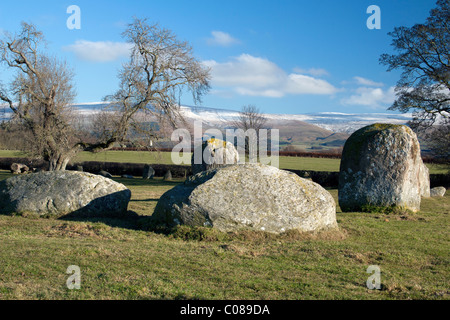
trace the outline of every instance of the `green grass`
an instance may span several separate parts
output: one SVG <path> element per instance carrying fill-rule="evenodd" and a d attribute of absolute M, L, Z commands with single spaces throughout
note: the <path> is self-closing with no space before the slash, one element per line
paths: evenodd
<path fill-rule="evenodd" d="M 337 218 L 341 231 L 308 236 L 292 232 L 277 236 L 261 232 L 241 232 L 219 236 L 201 229 L 180 228 L 170 235 L 141 230 L 142 223 L 152 212 L 160 195 L 182 181 L 167 182 L 157 179 L 151 180 L 113 178 L 133 190 L 129 209 L 140 216 L 126 220 L 110 219 L 96 219 L 77 221 L 0 216 L 0 299 L 287 299 L 291 300 L 308 299 L 449 299 L 449 229 L 450 195 L 448 191 L 444 198 L 423 199 L 421 212 L 414 214 L 342 213 L 338 207 Z M 366 288 L 368 265 L 378 265 L 381 270 L 382 290 L 370 290 Z M 81 290 L 68 290 L 66 268 L 75 264 L 81 268 Z M 5 171 L 0 171 L 0 180 L 11 176 Z M 337 190 L 333 189 L 330 192 L 337 201 Z"/>
<path fill-rule="evenodd" d="M 172 164 L 171 153 L 167 152 L 154 152 L 132 151 L 106 151 L 98 153 L 82 152 L 75 157 L 72 161 L 73 163 L 77 162 L 90 161 L 110 162 L 131 163 L 166 164 Z M 340 160 L 338 159 L 319 158 L 299 157 L 293 157 L 279 156 L 279 166 L 281 169 L 302 170 L 339 172 Z M 450 169 L 447 165 L 435 164 L 426 164 L 430 170 L 430 174 L 439 174 L 448 173 Z M 25 157 L 24 153 L 18 151 L 4 150 L 0 150 L 0 157 Z"/>

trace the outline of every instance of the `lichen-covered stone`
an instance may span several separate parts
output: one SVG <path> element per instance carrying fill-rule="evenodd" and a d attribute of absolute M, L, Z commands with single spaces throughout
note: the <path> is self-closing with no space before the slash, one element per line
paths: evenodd
<path fill-rule="evenodd" d="M 183 184 L 179 185 L 165 193 L 160 199 L 153 215 L 155 221 L 163 223 L 170 227 L 181 224 L 196 226 L 211 226 L 225 232 L 247 228 L 254 230 L 261 230 L 274 233 L 279 233 L 294 229 L 301 231 L 315 231 L 337 227 L 336 216 L 336 206 L 333 198 L 330 193 L 314 182 L 301 178 L 295 174 L 269 166 L 260 164 L 243 164 L 241 165 L 232 165 L 217 169 L 205 171 L 191 177 Z"/>
<path fill-rule="evenodd" d="M 398 206 L 417 212 L 420 208 L 421 196 L 429 196 L 429 188 L 430 184 L 428 170 L 421 159 L 419 143 L 415 134 L 409 127 L 403 125 L 381 124 L 374 124 L 358 130 L 349 137 L 345 144 L 341 161 L 339 181 L 339 205 L 343 211 L 360 211 L 365 205 L 384 206 Z"/>
<path fill-rule="evenodd" d="M 232 143 L 218 139 L 212 138 L 203 142 L 202 145 L 196 148 L 193 153 L 191 161 L 192 167 L 192 171 L 194 175 L 200 172 L 208 170 L 222 167 L 228 165 L 235 164 L 239 162 L 239 155 L 236 149 Z"/>
<path fill-rule="evenodd" d="M 50 172 L 42 172 L 13 177 L 0 182 L 0 214 L 30 214 L 40 216 L 60 217 L 68 215 L 75 216 L 121 216 L 127 213 L 127 208 L 131 195 L 130 190 L 123 185 L 112 180 L 101 176 L 84 172 L 70 171 L 54 171 Z"/>
<path fill-rule="evenodd" d="M 422 162 L 419 168 L 419 177 L 420 195 L 423 197 L 430 197 L 430 179 L 429 170 L 427 166 Z"/>

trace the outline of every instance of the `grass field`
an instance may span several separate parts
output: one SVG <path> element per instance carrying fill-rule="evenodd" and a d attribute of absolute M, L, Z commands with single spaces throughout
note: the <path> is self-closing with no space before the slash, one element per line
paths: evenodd
<path fill-rule="evenodd" d="M 98 153 L 81 152 L 72 162 L 94 161 L 107 162 L 133 163 L 164 164 L 173 164 L 170 152 L 153 152 L 131 151 L 107 151 Z M 302 170 L 339 172 L 340 160 L 338 159 L 319 158 L 299 157 L 295 157 L 279 156 L 279 166 L 281 169 Z M 430 170 L 430 174 L 440 174 L 449 172 L 450 168 L 446 165 L 432 164 L 426 164 Z M 22 152 L 7 150 L 0 150 L 0 157 L 23 157 L 25 156 Z"/>
<path fill-rule="evenodd" d="M 181 181 L 166 182 L 158 179 L 151 180 L 113 178 L 127 185 L 133 192 L 129 210 L 138 215 L 126 220 L 112 219 L 97 219 L 77 221 L 0 216 L 0 299 L 279 299 L 297 300 L 310 299 L 449 299 L 449 229 L 450 193 L 442 198 L 423 199 L 421 213 L 390 215 L 367 213 L 342 213 L 338 207 L 337 219 L 341 230 L 317 235 L 302 235 L 292 232 L 277 236 L 259 232 L 243 232 L 231 234 L 209 233 L 209 229 L 181 228 L 169 235 L 142 230 L 142 222 L 151 214 L 160 196 Z M 69 275 L 65 273 L 69 265 L 78 265 L 81 271 L 81 290 L 70 290 L 65 286 Z M 369 265 L 378 265 L 381 271 L 381 290 L 368 290 L 365 283 L 370 275 L 366 271 Z M 204 235 L 203 240 L 185 240 L 196 234 Z M 0 171 L 0 180 L 11 176 L 7 171 Z M 337 190 L 333 189 L 329 192 L 337 199 Z"/>

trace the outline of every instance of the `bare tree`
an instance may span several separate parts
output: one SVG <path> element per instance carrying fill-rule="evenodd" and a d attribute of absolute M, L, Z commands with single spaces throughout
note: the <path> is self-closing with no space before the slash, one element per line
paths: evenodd
<path fill-rule="evenodd" d="M 243 132 L 246 133 L 245 140 L 245 152 L 248 156 L 251 151 L 255 153 L 249 157 L 256 157 L 256 153 L 258 152 L 258 147 L 260 140 L 260 129 L 264 129 L 267 122 L 267 118 L 263 116 L 263 115 L 256 106 L 252 105 L 246 105 L 242 107 L 242 108 L 237 119 L 232 122 L 232 126 L 238 129 L 242 129 Z M 252 148 L 249 146 L 251 145 L 255 146 Z"/>
<path fill-rule="evenodd" d="M 243 106 L 239 114 L 239 117 L 231 124 L 235 127 L 246 131 L 249 129 L 253 129 L 257 131 L 264 128 L 267 122 L 267 118 L 263 116 L 257 107 L 253 105 L 247 105 Z"/>
<path fill-rule="evenodd" d="M 424 136 L 436 150 L 443 151 L 447 158 L 450 153 L 448 141 L 450 129 L 450 0 L 438 0 L 436 8 L 432 9 L 425 23 L 415 25 L 410 28 L 404 27 L 397 27 L 389 34 L 393 39 L 392 45 L 398 54 L 383 54 L 380 58 L 380 63 L 388 66 L 388 71 L 399 69 L 402 73 L 396 87 L 397 99 L 389 109 L 404 112 L 413 111 L 413 121 L 409 122 L 413 129 Z M 437 127 L 430 129 L 436 123 Z"/>
<path fill-rule="evenodd" d="M 142 135 L 143 127 L 138 125 L 139 113 L 150 114 L 161 121 L 166 120 L 174 127 L 184 124 L 184 119 L 180 111 L 178 102 L 183 91 L 190 91 L 196 104 L 201 100 L 202 95 L 209 91 L 209 70 L 193 57 L 192 49 L 187 42 L 179 41 L 172 32 L 157 25 L 149 25 L 145 19 L 135 18 L 122 35 L 132 46 L 129 63 L 124 64 L 119 74 L 120 83 L 119 90 L 103 99 L 109 103 L 107 110 L 116 114 L 116 120 L 114 124 L 114 129 L 109 131 L 109 135 L 100 144 L 83 145 L 84 149 L 91 150 L 109 148 L 115 143 L 125 138 L 130 127 L 139 128 Z M 149 129 L 150 135 L 155 134 Z"/>
<path fill-rule="evenodd" d="M 42 47 L 46 45 L 42 32 L 38 31 L 34 25 L 23 22 L 21 32 L 15 35 L 7 34 L 6 39 L 0 41 L 0 61 L 17 72 L 8 88 L 0 87 L 0 99 L 8 104 L 13 113 L 14 120 L 22 124 L 25 130 L 29 130 L 32 134 L 34 140 L 32 146 L 33 153 L 41 156 L 50 163 L 50 170 L 63 170 L 74 153 L 70 120 L 70 106 L 75 96 L 75 92 L 72 84 L 73 74 L 64 62 L 41 52 Z"/>
<path fill-rule="evenodd" d="M 392 46 L 399 54 L 383 54 L 380 58 L 381 63 L 388 66 L 388 71 L 399 69 L 403 71 L 396 87 L 397 99 L 389 109 L 405 112 L 414 110 L 418 118 L 422 120 L 429 120 L 434 121 L 438 115 L 448 117 L 450 110 L 450 12 L 450 0 L 437 0 L 437 8 L 431 10 L 430 15 L 424 24 L 416 24 L 410 28 L 404 27 L 398 27 L 388 34 L 393 38 Z"/>
<path fill-rule="evenodd" d="M 193 57 L 191 48 L 188 43 L 179 41 L 173 33 L 156 25 L 148 25 L 146 19 L 134 19 L 122 36 L 131 44 L 130 59 L 123 67 L 119 74 L 120 84 L 119 89 L 112 95 L 105 97 L 105 101 L 109 101 L 108 108 L 95 120 L 103 125 L 95 136 L 95 141 L 88 140 L 84 137 L 75 133 L 71 108 L 75 95 L 72 83 L 73 74 L 64 63 L 43 53 L 45 46 L 44 35 L 31 24 L 22 23 L 22 30 L 19 34 L 12 36 L 8 34 L 5 40 L 0 40 L 0 62 L 17 71 L 15 76 L 8 88 L 0 86 L 0 99 L 8 104 L 14 114 L 14 118 L 32 132 L 34 152 L 50 162 L 49 170 L 65 170 L 67 163 L 77 152 L 86 151 L 96 152 L 108 149 L 121 142 L 126 138 L 130 128 L 143 128 L 139 121 L 143 114 L 155 116 L 159 119 L 168 119 L 173 126 L 184 122 L 177 103 L 183 92 L 190 91 L 197 103 L 209 89 L 209 70 Z M 153 135 L 151 126 L 148 131 Z"/>

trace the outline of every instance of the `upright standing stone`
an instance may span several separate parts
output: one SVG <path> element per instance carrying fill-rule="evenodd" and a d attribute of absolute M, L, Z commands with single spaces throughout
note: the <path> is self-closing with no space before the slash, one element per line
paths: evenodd
<path fill-rule="evenodd" d="M 427 166 L 422 162 L 419 169 L 419 177 L 420 195 L 423 197 L 430 197 L 430 179 L 429 170 Z"/>
<path fill-rule="evenodd" d="M 201 146 L 197 147 L 194 151 L 191 161 L 192 167 L 192 171 L 193 175 L 194 175 L 200 172 L 225 166 L 228 165 L 235 164 L 239 162 L 239 156 L 238 152 L 232 143 L 224 141 L 219 139 L 212 138 L 203 142 Z"/>
<path fill-rule="evenodd" d="M 341 161 L 339 181 L 339 205 L 343 211 L 360 211 L 365 206 L 397 206 L 416 211 L 420 209 L 421 196 L 429 195 L 429 174 L 421 158 L 420 146 L 415 133 L 408 127 L 403 125 L 383 124 L 374 124 L 360 129 L 353 133 L 345 143 Z"/>
<path fill-rule="evenodd" d="M 154 175 L 155 175 L 155 171 L 150 165 L 146 164 L 144 166 L 143 175 L 143 179 L 153 179 Z"/>
<path fill-rule="evenodd" d="M 172 179 L 172 175 L 170 170 L 169 170 L 165 173 L 164 178 L 164 180 L 167 181 L 171 181 Z"/>

